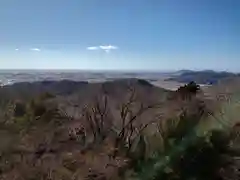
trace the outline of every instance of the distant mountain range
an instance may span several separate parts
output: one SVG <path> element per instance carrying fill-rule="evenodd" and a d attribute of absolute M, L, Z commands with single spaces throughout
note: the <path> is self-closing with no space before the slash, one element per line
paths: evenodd
<path fill-rule="evenodd" d="M 59 81 L 64 80 L 77 81 L 98 82 L 102 82 L 110 80 L 123 79 L 135 78 L 149 80 L 153 80 L 164 79 L 170 77 L 173 73 L 161 72 L 129 72 L 107 71 L 72 71 L 58 70 L 52 71 L 54 70 L 25 70 L 19 71 L 21 70 L 0 70 L 0 86 L 3 86 L 12 84 L 20 82 L 25 82 L 48 81 Z"/>
<path fill-rule="evenodd" d="M 186 70 L 182 70 L 180 71 L 166 80 L 169 81 L 175 81 L 183 83 L 188 83 L 192 81 L 194 81 L 199 84 L 216 84 L 221 80 L 227 78 L 229 78 L 240 77 L 240 74 L 233 73 L 224 71 L 219 72 L 211 70 L 197 71 Z"/>
<path fill-rule="evenodd" d="M 60 81 L 65 80 L 82 82 L 80 81 L 93 82 L 102 82 L 115 80 L 120 79 L 130 79 L 132 78 L 143 79 L 150 82 L 163 81 L 168 82 L 172 81 L 178 83 L 187 83 L 191 81 L 194 81 L 199 84 L 216 84 L 220 80 L 227 78 L 237 77 L 236 76 L 240 77 L 240 75 L 235 73 L 227 72 L 217 72 L 212 70 L 196 71 L 189 70 L 185 70 L 166 72 L 126 72 L 108 71 L 104 72 L 104 71 L 100 72 L 82 71 L 53 71 L 49 70 L 49 71 L 45 70 L 33 71 L 28 70 L 23 71 L 11 70 L 0 70 L 0 86 L 4 86 L 21 82 L 34 82 L 39 81 L 37 82 L 48 81 Z"/>

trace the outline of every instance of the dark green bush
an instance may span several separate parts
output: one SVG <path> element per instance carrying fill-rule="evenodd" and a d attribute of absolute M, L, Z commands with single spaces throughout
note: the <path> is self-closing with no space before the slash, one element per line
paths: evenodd
<path fill-rule="evenodd" d="M 25 115 L 26 113 L 26 105 L 24 103 L 20 102 L 16 102 L 15 104 L 14 111 L 14 117 L 21 117 Z"/>
<path fill-rule="evenodd" d="M 191 97 L 196 95 L 200 90 L 200 86 L 194 82 L 193 81 L 185 85 L 178 88 L 176 92 L 184 99 L 191 99 Z"/>
<path fill-rule="evenodd" d="M 32 108 L 33 108 L 34 117 L 35 116 L 41 116 L 46 113 L 47 109 L 44 104 L 40 103 L 35 104 Z"/>

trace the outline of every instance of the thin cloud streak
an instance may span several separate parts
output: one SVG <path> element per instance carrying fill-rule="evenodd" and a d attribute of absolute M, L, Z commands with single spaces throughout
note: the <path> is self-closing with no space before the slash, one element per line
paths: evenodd
<path fill-rule="evenodd" d="M 40 52 L 42 50 L 38 48 L 32 48 L 29 50 L 33 51 L 37 51 Z"/>
<path fill-rule="evenodd" d="M 108 53 L 112 50 L 115 50 L 120 49 L 116 46 L 110 45 L 101 45 L 99 46 L 95 46 L 87 47 L 87 50 L 102 50 Z"/>

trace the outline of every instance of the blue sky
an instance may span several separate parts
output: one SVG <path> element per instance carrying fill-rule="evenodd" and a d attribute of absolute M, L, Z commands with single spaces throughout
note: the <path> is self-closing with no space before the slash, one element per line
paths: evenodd
<path fill-rule="evenodd" d="M 187 69 L 207 69 L 240 71 L 240 0 L 234 0 L 114 0 L 0 0 L 0 68 L 23 69 L 63 69 L 136 70 L 164 70 Z"/>

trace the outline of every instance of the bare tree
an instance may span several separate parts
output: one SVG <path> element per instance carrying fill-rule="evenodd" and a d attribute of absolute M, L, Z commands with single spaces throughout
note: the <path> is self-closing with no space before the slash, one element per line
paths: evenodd
<path fill-rule="evenodd" d="M 83 118 L 84 116 L 87 131 L 91 131 L 90 132 L 93 136 L 93 142 L 99 142 L 105 139 L 109 131 L 109 126 L 111 126 L 111 122 L 109 118 L 108 99 L 108 98 L 106 94 L 101 94 L 103 95 L 97 96 L 95 97 L 93 103 L 94 104 L 88 105 L 83 109 Z"/>
<path fill-rule="evenodd" d="M 114 141 L 114 147 L 113 158 L 117 155 L 118 150 L 122 147 L 126 148 L 127 154 L 131 150 L 134 143 L 143 132 L 152 122 L 156 120 L 155 117 L 151 120 L 140 121 L 140 119 L 143 115 L 145 113 L 151 109 L 157 108 L 159 107 L 159 103 L 149 105 L 145 105 L 141 102 L 139 100 L 136 95 L 136 89 L 132 86 L 128 87 L 129 96 L 125 102 L 121 103 L 119 111 L 120 117 L 120 124 L 117 124 L 118 121 L 116 116 L 111 116 L 108 94 L 107 96 L 107 92 L 102 89 L 100 95 L 96 96 L 92 104 L 85 107 L 83 111 L 83 116 L 86 124 L 86 128 L 89 133 L 93 136 L 93 143 L 101 142 L 108 136 L 111 131 L 116 135 L 113 137 Z"/>
<path fill-rule="evenodd" d="M 156 120 L 155 118 L 150 121 L 141 122 L 140 119 L 141 116 L 148 111 L 159 107 L 159 103 L 149 105 L 145 105 L 141 102 L 138 102 L 138 99 L 136 95 L 136 89 L 133 87 L 129 87 L 130 96 L 126 102 L 127 103 L 122 103 L 122 104 L 120 108 L 120 117 L 121 119 L 120 128 L 114 127 L 115 131 L 116 132 L 117 132 L 117 137 L 115 143 L 115 149 L 114 156 L 116 156 L 119 147 L 123 146 L 128 149 L 127 150 L 127 154 L 131 150 L 134 143 L 146 128 Z M 137 108 L 135 111 L 133 108 Z M 139 105 L 138 109 L 137 107 Z"/>

